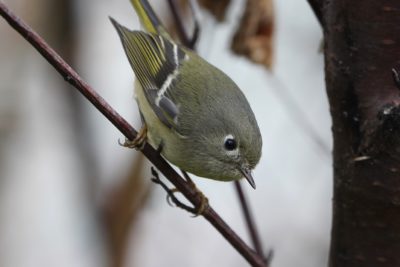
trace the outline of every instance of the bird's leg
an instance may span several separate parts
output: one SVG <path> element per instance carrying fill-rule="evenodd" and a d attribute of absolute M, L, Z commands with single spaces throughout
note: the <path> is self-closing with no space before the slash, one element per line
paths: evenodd
<path fill-rule="evenodd" d="M 120 145 L 125 147 L 132 148 L 139 150 L 143 149 L 144 145 L 146 144 L 147 134 L 147 128 L 146 124 L 142 124 L 144 125 L 142 126 L 134 140 L 125 139 L 125 142 L 123 143 L 119 142 Z"/>
<path fill-rule="evenodd" d="M 186 181 L 192 188 L 197 194 L 197 195 L 200 199 L 200 205 L 197 207 L 191 207 L 185 204 L 178 200 L 178 199 L 175 195 L 176 192 L 179 192 L 179 190 L 175 188 L 169 188 L 165 183 L 161 181 L 157 172 L 154 168 L 151 168 L 152 174 L 153 176 L 152 181 L 155 183 L 159 184 L 167 193 L 167 201 L 171 206 L 171 201 L 178 207 L 179 207 L 191 213 L 196 217 L 202 214 L 204 211 L 208 206 L 208 200 L 201 191 L 197 189 L 196 185 L 194 183 L 190 178 L 186 172 L 182 171 Z"/>
<path fill-rule="evenodd" d="M 175 195 L 176 192 L 180 192 L 175 188 L 169 188 L 164 182 L 163 183 L 159 177 L 158 173 L 152 166 L 151 171 L 153 176 L 152 181 L 155 183 L 160 185 L 167 193 L 167 201 L 171 206 L 171 201 L 178 207 L 179 207 L 193 214 L 197 214 L 197 209 L 196 209 L 185 204 L 178 200 L 176 196 Z"/>
<path fill-rule="evenodd" d="M 196 185 L 192 180 L 189 175 L 185 171 L 181 169 L 181 171 L 188 185 L 196 192 L 200 199 L 200 204 L 196 209 L 195 217 L 201 215 L 208 206 L 208 198 L 198 189 Z"/>
<path fill-rule="evenodd" d="M 157 151 L 160 155 L 164 147 L 164 144 L 162 140 L 157 148 Z"/>

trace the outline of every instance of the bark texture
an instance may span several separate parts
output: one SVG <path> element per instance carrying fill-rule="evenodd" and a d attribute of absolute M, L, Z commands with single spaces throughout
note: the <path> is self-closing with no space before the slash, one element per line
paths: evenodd
<path fill-rule="evenodd" d="M 400 66 L 400 1 L 394 0 L 377 1 L 373 0 L 356 1 L 348 0 L 309 0 L 323 27 L 325 42 L 326 83 L 333 123 L 334 151 L 334 190 L 332 235 L 329 267 L 362 267 L 366 266 L 383 267 L 391 267 L 400 266 L 400 125 L 399 89 L 394 82 L 391 69 Z"/>

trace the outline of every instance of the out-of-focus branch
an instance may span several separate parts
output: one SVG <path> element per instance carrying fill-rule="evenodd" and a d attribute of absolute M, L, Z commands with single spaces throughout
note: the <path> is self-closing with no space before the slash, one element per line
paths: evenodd
<path fill-rule="evenodd" d="M 184 26 L 186 24 L 182 21 L 184 20 L 182 13 L 182 12 L 179 11 L 179 6 L 176 0 L 168 0 L 168 1 L 175 23 L 178 33 L 179 37 L 184 45 L 190 49 L 194 49 L 198 39 L 200 31 L 200 28 L 199 23 L 193 13 L 194 13 L 193 6 L 189 5 L 191 13 L 192 13 L 194 20 L 193 19 L 194 24 L 194 28 L 193 32 L 192 37 L 189 37 L 189 35 L 186 30 Z"/>
<path fill-rule="evenodd" d="M 258 254 L 264 257 L 264 253 L 257 229 L 251 212 L 246 198 L 241 185 L 239 181 L 235 181 L 234 184 L 243 213 L 249 233 L 250 236 L 254 247 Z M 266 260 L 270 262 L 270 254 Z"/>
<path fill-rule="evenodd" d="M 76 88 L 117 128 L 129 139 L 132 140 L 136 137 L 137 131 L 110 106 L 97 92 L 84 81 L 44 40 L 10 10 L 3 2 L 0 2 L 0 15 L 36 49 L 62 76 L 65 80 Z M 202 214 L 224 237 L 252 266 L 265 267 L 267 266 L 263 258 L 254 251 L 248 246 L 244 242 L 222 219 L 212 208 L 211 206 L 207 205 Z M 196 207 L 201 206 L 201 198 L 200 193 L 188 185 L 184 179 L 164 160 L 157 151 L 153 149 L 150 145 L 146 144 L 143 149 L 142 152 L 173 185 Z"/>

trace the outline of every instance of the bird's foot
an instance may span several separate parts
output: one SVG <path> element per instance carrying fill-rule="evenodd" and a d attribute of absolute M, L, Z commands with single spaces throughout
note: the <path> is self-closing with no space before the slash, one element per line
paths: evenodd
<path fill-rule="evenodd" d="M 167 193 L 167 201 L 170 205 L 174 204 L 174 205 L 187 211 L 191 213 L 196 217 L 203 214 L 208 206 L 208 200 L 202 192 L 198 190 L 196 186 L 186 173 L 187 172 L 183 172 L 187 183 L 195 192 L 199 199 L 199 203 L 196 207 L 192 207 L 185 204 L 178 199 L 175 195 L 175 193 L 180 192 L 177 188 L 169 188 L 165 183 L 161 181 L 157 172 L 154 168 L 151 168 L 152 174 L 153 176 L 152 181 L 160 185 Z"/>
<path fill-rule="evenodd" d="M 125 142 L 123 143 L 119 141 L 117 142 L 122 146 L 130 148 L 133 148 L 137 150 L 142 150 L 146 143 L 147 137 L 147 128 L 146 124 L 144 124 L 138 133 L 134 140 L 125 139 Z"/>
<path fill-rule="evenodd" d="M 209 205 L 208 200 L 208 198 L 198 189 L 196 185 L 193 181 L 188 174 L 188 173 L 181 169 L 181 171 L 187 183 L 196 193 L 200 201 L 199 200 L 199 204 L 196 208 L 196 212 L 194 213 L 194 217 L 201 215 L 208 206 Z"/>

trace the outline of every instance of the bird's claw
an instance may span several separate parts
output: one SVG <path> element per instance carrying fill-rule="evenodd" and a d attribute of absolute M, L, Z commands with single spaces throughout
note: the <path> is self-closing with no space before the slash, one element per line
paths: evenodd
<path fill-rule="evenodd" d="M 198 217 L 196 216 L 202 215 L 208 206 L 208 200 L 202 192 L 197 189 L 197 188 L 190 178 L 186 182 L 196 191 L 197 195 L 200 199 L 200 204 L 196 207 L 192 207 L 185 204 L 180 201 L 175 195 L 175 193 L 180 192 L 177 188 L 169 188 L 164 182 L 163 183 L 159 177 L 158 172 L 152 167 L 151 169 L 153 177 L 152 180 L 155 183 L 159 184 L 167 193 L 167 200 L 168 204 L 172 206 L 172 203 L 176 206 L 185 210 L 193 214 L 193 217 Z M 186 180 L 189 176 L 185 173 L 184 173 Z"/>
<path fill-rule="evenodd" d="M 147 127 L 145 124 L 139 131 L 137 135 L 134 140 L 130 140 L 126 138 L 124 142 L 122 143 L 119 139 L 118 141 L 119 145 L 130 148 L 133 148 L 137 150 L 142 150 L 144 147 L 146 143 L 147 137 Z"/>

